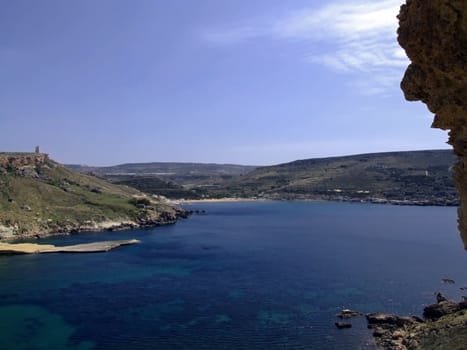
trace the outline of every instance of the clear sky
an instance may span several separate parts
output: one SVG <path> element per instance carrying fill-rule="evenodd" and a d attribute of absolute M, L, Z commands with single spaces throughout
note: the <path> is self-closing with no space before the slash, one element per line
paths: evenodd
<path fill-rule="evenodd" d="M 95 165 L 109 165 L 128 162 L 185 161 L 267 165 L 307 158 L 385 151 L 446 148 L 447 133 L 429 128 L 433 117 L 423 104 L 405 101 L 398 86 L 408 61 L 396 42 L 397 12 L 403 0 L 293 0 L 69 0 L 0 0 L 0 151 L 32 151 L 37 144 L 59 162 Z"/>

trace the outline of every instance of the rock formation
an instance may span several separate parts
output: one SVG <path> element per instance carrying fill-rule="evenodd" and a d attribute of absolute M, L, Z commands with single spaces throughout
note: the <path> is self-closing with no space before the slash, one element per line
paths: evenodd
<path fill-rule="evenodd" d="M 416 316 L 402 317 L 393 314 L 377 313 L 366 315 L 368 323 L 368 328 L 373 330 L 373 335 L 378 348 L 389 350 L 440 350 L 465 349 L 467 334 L 467 301 L 457 302 L 448 300 L 444 298 L 435 304 L 425 307 L 424 312 L 424 320 Z"/>
<path fill-rule="evenodd" d="M 407 0 L 405 5 L 401 6 L 399 17 L 398 41 L 405 50 L 411 62 L 405 73 L 401 86 L 408 101 L 422 101 L 435 116 L 432 127 L 449 131 L 449 142 L 453 147 L 458 160 L 454 168 L 454 178 L 460 199 L 460 205 L 458 211 L 458 227 L 467 250 L 467 0 Z M 386 349 L 463 349 L 467 343 L 467 305 L 465 301 L 459 303 L 447 300 L 442 294 L 438 292 L 437 303 L 426 307 L 424 311 L 425 322 L 394 328 L 388 327 L 374 334 L 379 337 L 378 344 Z M 454 284 L 451 279 L 442 279 L 444 283 Z"/>
<path fill-rule="evenodd" d="M 16 168 L 28 166 L 35 166 L 45 164 L 48 159 L 48 155 L 43 153 L 0 153 L 0 167 L 6 168 L 7 167 Z"/>
<path fill-rule="evenodd" d="M 454 168 L 454 176 L 457 188 L 459 192 L 461 204 L 458 210 L 458 220 L 461 236 L 467 250 L 467 0 L 407 0 L 405 5 L 402 5 L 399 17 L 400 26 L 398 32 L 398 41 L 405 50 L 411 62 L 406 71 L 401 86 L 408 101 L 423 101 L 435 116 L 432 127 L 449 131 L 449 141 L 458 157 L 458 162 Z"/>

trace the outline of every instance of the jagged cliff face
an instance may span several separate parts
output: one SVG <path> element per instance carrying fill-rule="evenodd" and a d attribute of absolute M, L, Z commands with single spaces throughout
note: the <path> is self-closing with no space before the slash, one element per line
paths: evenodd
<path fill-rule="evenodd" d="M 15 175 L 30 177 L 38 177 L 36 170 L 36 166 L 49 165 L 54 165 L 49 160 L 48 155 L 43 153 L 0 153 L 0 175 L 6 174 L 6 173 L 14 171 Z"/>
<path fill-rule="evenodd" d="M 43 164 L 48 160 L 48 155 L 43 153 L 23 153 L 25 154 L 17 153 L 0 153 L 0 167 L 6 168 L 9 167 L 15 168 L 23 166 L 34 166 L 38 165 Z"/>
<path fill-rule="evenodd" d="M 460 195 L 461 204 L 458 211 L 459 217 L 459 227 L 464 244 L 467 250 L 467 0 L 407 0 L 405 5 L 402 5 L 399 17 L 400 26 L 398 32 L 398 39 L 400 44 L 405 50 L 411 62 L 400 85 L 408 101 L 423 101 L 435 116 L 432 127 L 449 131 L 449 142 L 453 147 L 459 161 L 456 165 L 454 171 L 455 182 Z"/>

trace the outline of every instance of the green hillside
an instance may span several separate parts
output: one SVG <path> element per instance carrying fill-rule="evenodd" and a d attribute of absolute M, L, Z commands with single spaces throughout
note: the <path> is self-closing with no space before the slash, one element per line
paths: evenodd
<path fill-rule="evenodd" d="M 154 175 L 101 175 L 107 180 L 115 184 L 124 185 L 136 188 L 142 192 L 159 195 L 173 199 L 200 199 L 209 195 L 207 189 L 199 186 L 193 186 L 189 188 L 183 186 L 171 181 L 166 181 Z"/>
<path fill-rule="evenodd" d="M 168 223 L 175 221 L 178 216 L 183 215 L 182 211 L 155 200 L 139 191 L 125 186 L 118 186 L 98 178 L 74 172 L 51 160 L 46 156 L 42 159 L 33 159 L 34 154 L 24 154 L 0 153 L 0 238 L 15 235 L 27 235 L 49 233 L 69 232 L 105 228 L 115 228 Z"/>
<path fill-rule="evenodd" d="M 183 163 L 147 163 L 127 164 L 110 167 L 95 167 L 69 166 L 74 169 L 98 175 L 114 183 L 128 185 L 148 193 L 157 194 L 176 199 L 182 198 L 191 199 L 228 197 L 259 198 L 286 200 L 305 200 L 309 199 L 326 200 L 365 201 L 400 204 L 409 204 L 458 205 L 458 200 L 450 169 L 456 160 L 451 150 L 430 150 L 428 151 L 394 152 L 300 160 L 275 166 L 257 167 L 234 165 Z"/>
<path fill-rule="evenodd" d="M 115 176 L 127 176 L 144 176 L 152 178 L 157 178 L 164 181 L 177 184 L 189 188 L 203 186 L 209 186 L 225 182 L 247 173 L 255 169 L 255 166 L 247 166 L 231 164 L 215 164 L 193 163 L 159 162 L 151 163 L 134 163 L 105 167 L 92 167 L 80 165 L 65 165 L 70 169 L 84 173 L 92 173 L 97 175 L 106 177 Z"/>
<path fill-rule="evenodd" d="M 434 150 L 432 151 L 393 152 L 340 157 L 300 160 L 284 164 L 259 168 L 232 181 L 222 188 L 212 192 L 211 195 L 220 197 L 225 196 L 252 197 L 279 199 L 311 199 L 381 201 L 401 202 L 405 201 L 418 204 L 457 205 L 457 196 L 450 170 L 456 160 L 451 150 Z"/>

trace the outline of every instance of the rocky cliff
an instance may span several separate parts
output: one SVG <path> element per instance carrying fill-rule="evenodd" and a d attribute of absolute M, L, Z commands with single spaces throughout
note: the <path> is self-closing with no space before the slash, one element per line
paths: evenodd
<path fill-rule="evenodd" d="M 0 153 L 0 174 L 6 173 L 9 170 L 14 170 L 22 173 L 25 168 L 32 168 L 46 164 L 49 158 L 47 154 L 43 153 Z"/>
<path fill-rule="evenodd" d="M 408 101 L 423 101 L 435 116 L 432 127 L 449 131 L 449 142 L 453 147 L 458 160 L 454 170 L 454 176 L 457 188 L 459 192 L 461 204 L 458 211 L 459 217 L 459 228 L 464 244 L 467 250 L 467 0 L 407 0 L 406 4 L 402 6 L 399 16 L 400 26 L 398 32 L 398 39 L 400 44 L 405 50 L 411 62 L 400 85 Z"/>
<path fill-rule="evenodd" d="M 458 211 L 458 220 L 461 236 L 467 250 L 467 38 L 467 0 L 407 0 L 405 5 L 401 6 L 399 17 L 400 26 L 398 32 L 399 43 L 405 50 L 411 62 L 400 85 L 408 101 L 422 101 L 435 116 L 432 127 L 449 131 L 449 142 L 453 147 L 458 160 L 454 168 L 454 178 L 460 197 L 460 205 Z M 460 303 L 449 301 L 438 293 L 438 303 L 425 308 L 424 313 L 426 320 L 418 319 L 411 324 L 400 324 L 389 332 L 381 332 L 376 329 L 374 334 L 380 347 L 385 349 L 438 350 L 464 349 L 467 342 L 467 306 L 464 301 Z"/>

